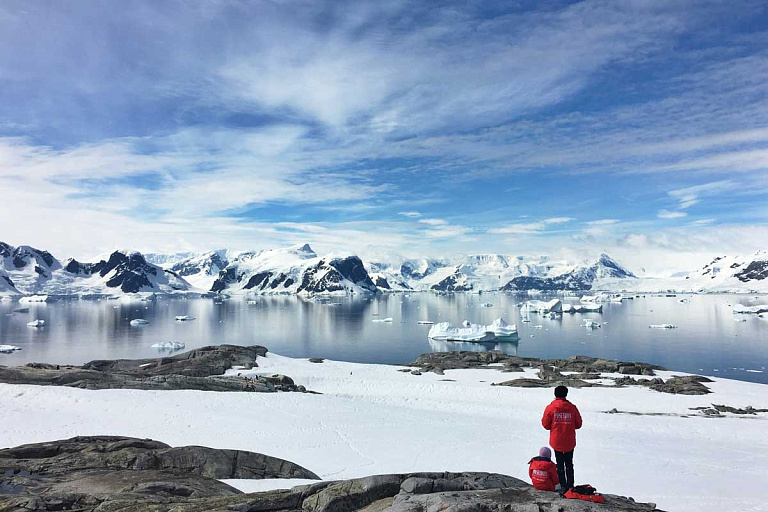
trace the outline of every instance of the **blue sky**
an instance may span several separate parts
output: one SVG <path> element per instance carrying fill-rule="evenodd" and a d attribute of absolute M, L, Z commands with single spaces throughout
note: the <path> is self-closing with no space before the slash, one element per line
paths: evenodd
<path fill-rule="evenodd" d="M 590 257 L 604 250 L 633 266 L 685 268 L 720 253 L 748 253 L 768 246 L 768 9 L 764 2 L 651 1 L 517 2 L 254 2 L 216 1 L 77 2 L 5 1 L 0 8 L 0 214 L 5 219 L 0 240 L 46 247 L 60 256 L 86 257 L 122 246 L 147 251 L 268 248 L 308 241 L 319 251 L 339 249 L 376 257 L 393 254 L 440 256 L 484 252 Z"/>

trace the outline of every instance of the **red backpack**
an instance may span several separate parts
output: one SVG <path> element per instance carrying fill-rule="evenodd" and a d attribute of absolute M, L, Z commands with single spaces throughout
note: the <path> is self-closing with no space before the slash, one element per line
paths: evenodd
<path fill-rule="evenodd" d="M 567 499 L 578 499 L 598 503 L 605 503 L 604 497 L 601 494 L 597 493 L 595 488 L 588 484 L 582 484 L 574 487 L 568 490 L 564 495 Z"/>

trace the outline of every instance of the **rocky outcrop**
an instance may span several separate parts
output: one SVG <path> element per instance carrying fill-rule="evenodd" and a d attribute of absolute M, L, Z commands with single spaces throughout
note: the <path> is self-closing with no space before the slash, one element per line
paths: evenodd
<path fill-rule="evenodd" d="M 27 445 L 0 450 L 0 510 L 121 510 L 154 504 L 170 504 L 180 500 L 241 495 L 240 491 L 218 481 L 218 479 L 247 479 L 286 478 L 319 479 L 314 473 L 294 463 L 266 455 L 247 451 L 214 449 L 200 446 L 172 447 L 154 440 L 112 436 L 87 436 L 58 441 Z"/>
<path fill-rule="evenodd" d="M 344 481 L 320 482 L 291 489 L 249 494 L 244 494 L 214 479 L 219 478 L 317 478 L 313 473 L 292 463 L 256 453 L 195 447 L 171 448 L 155 441 L 112 437 L 89 437 L 26 446 L 0 451 L 0 488 L 0 511 L 18 511 L 78 510 L 84 512 L 135 512 L 148 510 L 159 512 L 235 511 L 242 512 L 344 512 L 359 511 L 426 512 L 431 511 L 502 512 L 556 510 L 566 512 L 595 510 L 595 505 L 584 501 L 564 499 L 554 492 L 538 491 L 519 479 L 494 473 L 449 473 L 445 472 L 379 475 Z M 598 506 L 602 512 L 656 511 L 654 504 L 635 503 L 631 498 L 605 495 L 606 503 Z"/>
<path fill-rule="evenodd" d="M 306 391 L 303 386 L 297 386 L 290 377 L 280 375 L 248 378 L 236 376 L 224 376 L 225 371 L 235 366 L 249 369 L 257 366 L 256 357 L 266 355 L 267 349 L 261 346 L 246 347 L 233 345 L 222 345 L 205 347 L 169 357 L 129 360 L 95 360 L 80 366 L 65 366 L 42 363 L 32 363 L 18 367 L 0 367 L 0 383 L 62 386 L 89 389 L 197 390 L 206 391 L 272 392 L 277 391 Z"/>
<path fill-rule="evenodd" d="M 442 375 L 445 370 L 471 368 L 487 368 L 491 370 L 505 372 L 519 372 L 527 368 L 537 369 L 537 378 L 520 378 L 491 384 L 500 386 L 535 388 L 564 386 L 577 388 L 590 387 L 617 387 L 629 385 L 641 385 L 659 392 L 677 394 L 700 395 L 711 392 L 703 383 L 712 381 L 706 377 L 696 376 L 677 376 L 664 380 L 657 377 L 652 379 L 634 378 L 633 376 L 656 377 L 655 370 L 666 370 L 660 366 L 639 362 L 614 361 L 583 356 L 574 356 L 567 359 L 546 359 L 530 358 L 508 355 L 498 351 L 481 352 L 461 351 L 459 352 L 439 352 L 423 354 L 414 362 L 407 365 L 418 368 L 424 372 L 433 372 Z M 598 379 L 606 379 L 613 380 L 613 386 L 589 381 Z M 603 373 L 627 375 L 626 377 L 602 376 Z M 501 367 L 489 365 L 501 363 Z"/>

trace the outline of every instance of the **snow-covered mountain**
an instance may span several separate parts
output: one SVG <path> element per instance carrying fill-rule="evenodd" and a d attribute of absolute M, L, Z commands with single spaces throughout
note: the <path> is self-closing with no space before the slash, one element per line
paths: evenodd
<path fill-rule="evenodd" d="M 586 290 L 598 287 L 603 283 L 612 280 L 636 279 L 634 275 L 604 253 L 597 261 L 582 261 L 552 260 L 546 256 L 537 258 L 492 254 L 468 256 L 452 260 L 421 259 L 404 261 L 399 264 L 376 262 L 369 264 L 370 275 L 379 288 L 397 290 L 410 289 L 454 292 L 459 291 L 487 291 L 494 290 L 517 291 L 540 290 Z"/>
<path fill-rule="evenodd" d="M 210 290 L 220 273 L 229 263 L 229 256 L 227 251 L 223 249 L 200 254 L 192 253 L 177 253 L 172 255 L 152 254 L 147 254 L 146 258 L 148 262 L 155 264 L 173 272 L 193 286 L 202 290 Z"/>
<path fill-rule="evenodd" d="M 242 253 L 232 258 L 213 283 L 210 290 L 214 292 L 267 294 L 272 293 L 297 293 L 304 294 L 325 293 L 329 294 L 374 293 L 378 291 L 360 259 L 353 255 L 332 254 L 320 259 L 308 244 L 286 248 Z"/>
<path fill-rule="evenodd" d="M 124 293 L 153 292 L 158 293 L 169 293 L 192 290 L 190 284 L 173 272 L 147 262 L 141 253 L 128 251 L 114 251 L 107 261 L 102 260 L 97 263 L 81 263 L 74 259 L 68 259 L 64 267 L 64 271 L 74 277 L 86 281 L 96 289 L 100 288 L 102 284 L 108 289 L 117 289 Z"/>
<path fill-rule="evenodd" d="M 234 294 L 357 294 L 407 290 L 447 292 L 505 291 L 518 292 L 534 290 L 555 291 L 603 290 L 608 291 L 768 292 L 768 251 L 760 251 L 748 257 L 721 256 L 701 268 L 684 275 L 667 278 L 638 277 L 605 253 L 595 260 L 575 261 L 551 258 L 485 254 L 448 258 L 421 258 L 363 262 L 356 254 L 332 253 L 320 258 L 307 244 L 279 249 L 235 253 L 223 250 L 202 253 L 152 254 L 144 255 L 130 251 L 116 251 L 107 258 L 95 263 L 82 263 L 71 258 L 62 263 L 48 252 L 28 246 L 13 247 L 0 241 L 0 296 L 41 294 L 56 295 L 116 295 L 143 292 L 179 294 L 208 292 Z"/>
<path fill-rule="evenodd" d="M 190 291 L 192 287 L 177 275 L 158 266 L 148 263 L 140 253 L 127 251 L 114 251 L 107 260 L 102 260 L 96 263 L 81 263 L 71 258 L 63 264 L 48 252 L 27 246 L 14 247 L 0 241 L 0 295 L 22 295 L 42 294 L 51 295 L 110 295 L 141 292 L 170 293 Z"/>

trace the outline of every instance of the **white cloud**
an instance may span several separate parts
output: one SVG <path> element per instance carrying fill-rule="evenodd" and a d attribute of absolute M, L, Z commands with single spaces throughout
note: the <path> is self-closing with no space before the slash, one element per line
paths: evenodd
<path fill-rule="evenodd" d="M 403 211 L 398 213 L 400 215 L 408 217 L 415 218 L 421 217 L 421 213 L 417 211 Z"/>
<path fill-rule="evenodd" d="M 604 226 L 611 225 L 621 222 L 617 219 L 601 219 L 599 220 L 589 221 L 585 223 L 590 226 Z"/>
<path fill-rule="evenodd" d="M 575 220 L 575 219 L 568 217 L 555 217 L 546 219 L 536 222 L 512 224 L 499 228 L 493 228 L 488 230 L 489 233 L 494 234 L 532 234 L 544 232 L 549 226 L 565 223 Z"/>
<path fill-rule="evenodd" d="M 687 213 L 678 211 L 669 211 L 665 209 L 658 210 L 657 217 L 663 219 L 673 219 L 685 217 L 687 216 Z"/>
<path fill-rule="evenodd" d="M 443 219 L 432 218 L 430 219 L 419 219 L 418 222 L 428 225 L 433 226 L 437 226 L 446 225 L 449 223 Z"/>

